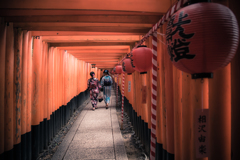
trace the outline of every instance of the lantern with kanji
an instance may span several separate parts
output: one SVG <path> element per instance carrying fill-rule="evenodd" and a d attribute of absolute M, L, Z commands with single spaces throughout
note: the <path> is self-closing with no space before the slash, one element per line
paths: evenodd
<path fill-rule="evenodd" d="M 133 73 L 135 71 L 131 64 L 131 59 L 129 58 L 127 58 L 123 60 L 122 64 L 122 68 L 123 72 L 127 73 L 129 75 Z"/>
<path fill-rule="evenodd" d="M 122 72 L 122 66 L 121 65 L 117 65 L 115 68 L 114 66 L 115 70 L 115 74 L 121 74 Z"/>
<path fill-rule="evenodd" d="M 178 11 L 173 15 L 169 21 L 167 26 L 166 37 L 166 41 L 168 49 L 168 53 L 173 64 L 179 69 L 185 72 L 192 74 L 192 78 L 212 78 L 212 72 L 217 69 L 225 66 L 231 61 L 235 54 L 238 47 L 239 34 L 239 30 L 238 25 L 236 18 L 232 12 L 229 8 L 223 5 L 215 3 L 196 3 L 183 8 Z"/>
<path fill-rule="evenodd" d="M 138 48 L 137 48 L 132 51 L 131 62 L 132 66 L 134 69 L 135 70 L 141 73 L 141 74 L 148 73 L 146 72 L 152 68 L 152 60 L 153 54 L 151 49 L 146 47 L 147 46 L 141 45 L 143 46 L 138 46 Z"/>

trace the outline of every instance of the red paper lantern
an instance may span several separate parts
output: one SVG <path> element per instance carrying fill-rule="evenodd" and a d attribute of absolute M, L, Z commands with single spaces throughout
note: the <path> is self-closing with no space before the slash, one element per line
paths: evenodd
<path fill-rule="evenodd" d="M 197 3 L 188 6 L 181 9 L 173 15 L 169 21 L 167 26 L 166 39 L 168 50 L 169 55 L 171 60 L 176 67 L 181 70 L 188 73 L 192 74 L 194 78 L 202 78 L 207 77 L 212 74 L 213 71 L 219 68 L 226 66 L 232 59 L 236 53 L 238 47 L 239 35 L 239 31 L 238 24 L 236 18 L 232 12 L 229 8 L 223 5 L 215 3 Z"/>
<path fill-rule="evenodd" d="M 152 68 L 152 60 L 153 54 L 151 49 L 146 47 L 147 46 L 140 46 L 132 51 L 131 62 L 132 66 L 134 69 L 142 74 L 146 73 L 146 72 Z"/>
<path fill-rule="evenodd" d="M 129 58 L 127 58 L 123 60 L 122 67 L 123 71 L 129 75 L 133 73 L 135 71 L 132 66 L 131 63 L 131 59 Z"/>
<path fill-rule="evenodd" d="M 115 68 L 115 73 L 117 74 L 121 74 L 122 72 L 122 66 L 121 65 L 117 65 Z"/>

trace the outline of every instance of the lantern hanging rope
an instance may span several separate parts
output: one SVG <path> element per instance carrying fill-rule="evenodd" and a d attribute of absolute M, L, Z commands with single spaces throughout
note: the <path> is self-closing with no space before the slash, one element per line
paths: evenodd
<path fill-rule="evenodd" d="M 156 115 L 157 101 L 157 33 L 155 32 L 153 33 L 152 44 L 152 50 L 153 54 L 152 63 L 153 67 L 152 68 L 152 93 L 151 116 L 151 143 L 150 160 L 155 160 L 156 142 L 156 119 L 157 113 Z"/>
<path fill-rule="evenodd" d="M 127 54 L 118 64 L 122 63 L 123 60 L 129 56 L 132 55 L 132 51 L 135 49 L 140 45 L 150 36 L 155 32 L 157 32 L 157 29 L 161 27 L 164 23 L 168 21 L 175 12 L 182 8 L 184 4 L 190 1 L 191 0 L 180 0 L 174 4 L 160 20 L 154 25 L 153 25 L 152 29 L 150 29 L 148 33 L 140 40 L 130 52 L 130 53 Z"/>

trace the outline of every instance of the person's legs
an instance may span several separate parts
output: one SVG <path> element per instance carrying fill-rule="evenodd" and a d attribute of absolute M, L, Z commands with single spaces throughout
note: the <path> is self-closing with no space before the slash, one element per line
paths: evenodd
<path fill-rule="evenodd" d="M 95 102 L 93 93 L 90 91 L 90 98 L 93 109 L 94 111 L 95 109 Z"/>

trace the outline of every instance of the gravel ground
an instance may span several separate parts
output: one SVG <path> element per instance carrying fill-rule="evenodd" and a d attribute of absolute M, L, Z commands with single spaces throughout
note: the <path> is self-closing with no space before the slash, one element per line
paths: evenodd
<path fill-rule="evenodd" d="M 125 147 L 127 154 L 129 160 L 147 160 L 148 158 L 144 152 L 142 145 L 140 142 L 140 141 L 133 130 L 133 126 L 132 126 L 130 121 L 129 118 L 126 113 L 124 113 L 123 124 L 123 130 L 121 130 L 122 135 L 124 140 Z M 121 108 L 119 107 L 117 107 L 117 113 L 119 124 L 121 123 Z"/>
<path fill-rule="evenodd" d="M 53 155 L 56 151 L 63 140 L 70 129 L 77 118 L 78 116 L 84 108 L 90 101 L 88 100 L 86 100 L 73 114 L 72 116 L 66 125 L 63 127 L 61 129 L 53 139 L 50 143 L 47 149 L 40 153 L 38 158 L 36 159 L 39 160 L 51 160 L 51 159 Z"/>
<path fill-rule="evenodd" d="M 121 130 L 122 135 L 124 140 L 125 147 L 127 154 L 129 160 L 143 160 L 148 159 L 146 156 L 138 138 L 136 136 L 133 130 L 131 123 L 127 114 L 124 114 L 123 130 Z M 58 133 L 53 139 L 50 143 L 47 149 L 40 153 L 38 159 L 36 160 L 51 160 L 51 159 L 53 155 L 56 151 L 68 132 L 80 113 L 83 109 L 90 101 L 88 100 L 84 102 L 84 104 L 79 107 L 73 114 L 73 115 L 68 122 Z M 117 109 L 117 114 L 119 123 L 120 125 L 121 119 L 121 110 L 119 106 Z"/>

